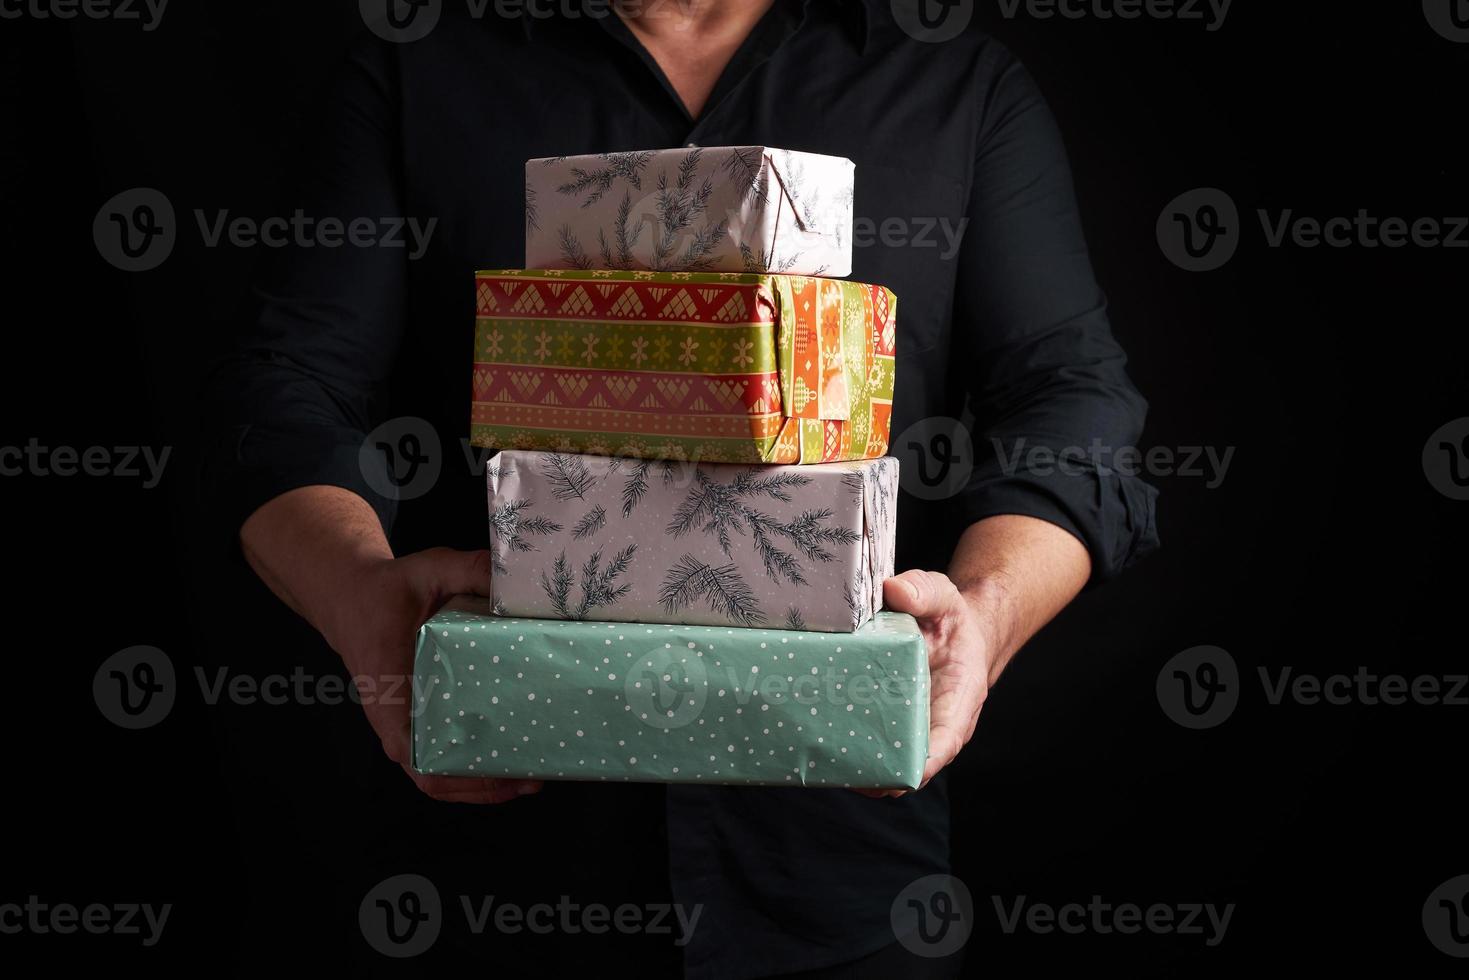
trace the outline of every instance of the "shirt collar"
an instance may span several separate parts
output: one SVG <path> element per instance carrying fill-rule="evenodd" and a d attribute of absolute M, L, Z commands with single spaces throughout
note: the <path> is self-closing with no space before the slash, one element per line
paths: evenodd
<path fill-rule="evenodd" d="M 532 39 L 537 22 L 544 19 L 580 17 L 595 18 L 616 16 L 613 7 L 613 0 L 521 0 L 520 4 L 510 8 L 516 10 L 527 39 Z M 827 9 L 837 16 L 848 30 L 860 53 L 865 53 L 872 37 L 874 17 L 867 7 L 877 0 L 801 0 L 802 11 L 808 15 L 813 5 Z M 776 0 L 777 4 L 792 0 Z"/>

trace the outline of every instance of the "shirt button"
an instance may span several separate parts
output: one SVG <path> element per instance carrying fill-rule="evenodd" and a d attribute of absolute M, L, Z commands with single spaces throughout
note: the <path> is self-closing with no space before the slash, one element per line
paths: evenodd
<path fill-rule="evenodd" d="M 686 143 L 686 148 L 694 148 L 698 146 L 698 144 L 694 142 L 690 142 Z"/>

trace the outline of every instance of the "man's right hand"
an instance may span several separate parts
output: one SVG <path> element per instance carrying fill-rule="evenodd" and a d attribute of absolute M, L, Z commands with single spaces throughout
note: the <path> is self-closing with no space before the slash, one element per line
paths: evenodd
<path fill-rule="evenodd" d="M 362 696 L 363 707 L 389 758 L 398 763 L 423 792 L 444 802 L 499 803 L 540 790 L 539 781 L 423 775 L 411 767 L 411 728 L 413 659 L 418 627 L 457 594 L 489 594 L 490 556 L 488 551 L 468 552 L 437 548 L 375 563 L 359 573 L 357 583 L 344 590 L 342 614 L 325 637 L 345 663 Z"/>
<path fill-rule="evenodd" d="M 400 765 L 421 791 L 440 801 L 470 803 L 499 803 L 540 790 L 540 781 L 422 775 L 411 768 L 412 673 L 416 635 L 420 626 L 456 594 L 489 594 L 490 558 L 488 551 L 464 552 L 440 547 L 394 559 L 374 512 L 360 497 L 337 487 L 306 487 L 281 495 L 260 508 L 245 523 L 240 536 L 247 560 L 274 593 L 314 625 L 342 658 L 359 692 L 365 713 L 389 758 Z"/>

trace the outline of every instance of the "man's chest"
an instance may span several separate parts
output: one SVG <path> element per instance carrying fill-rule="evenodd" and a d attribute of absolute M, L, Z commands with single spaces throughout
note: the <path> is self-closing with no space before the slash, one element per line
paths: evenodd
<path fill-rule="evenodd" d="M 455 99 L 415 99 L 416 91 L 443 91 L 442 79 L 416 86 L 412 77 L 403 79 L 404 191 L 411 213 L 438 218 L 432 267 L 461 270 L 466 287 L 475 268 L 522 266 L 525 234 L 525 161 L 530 158 L 691 145 L 766 145 L 846 157 L 856 162 L 852 279 L 886 285 L 899 296 L 899 343 L 910 351 L 943 350 L 948 346 L 954 289 L 968 216 L 967 172 L 972 151 L 968 124 L 951 113 L 940 118 L 895 82 L 901 72 L 844 71 L 829 64 L 822 72 L 795 73 L 779 56 L 749 73 L 692 123 L 646 67 L 616 56 L 547 50 L 545 57 L 516 72 L 495 71 L 483 65 L 433 66 L 433 71 L 458 71 Z"/>

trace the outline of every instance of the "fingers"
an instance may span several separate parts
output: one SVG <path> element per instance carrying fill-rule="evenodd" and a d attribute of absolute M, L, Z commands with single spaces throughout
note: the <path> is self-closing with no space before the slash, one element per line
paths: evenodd
<path fill-rule="evenodd" d="M 390 760 L 406 767 L 412 760 L 412 676 L 395 679 L 385 674 L 355 677 L 361 705 L 367 722 L 378 737 L 383 750 Z M 402 683 L 385 683 L 400 679 Z"/>
<path fill-rule="evenodd" d="M 386 719 L 380 717 L 372 720 L 390 730 L 380 733 L 384 750 L 392 761 L 397 762 L 421 792 L 438 801 L 474 804 L 498 804 L 537 792 L 543 787 L 541 781 L 466 777 L 436 776 L 419 773 L 412 766 L 410 743 L 411 735 L 407 719 L 400 727 L 396 722 L 396 715 Z"/>
<path fill-rule="evenodd" d="M 423 793 L 438 801 L 481 805 L 504 803 L 519 797 L 539 792 L 543 785 L 541 781 L 435 776 L 418 773 L 405 764 L 403 770 Z"/>
<path fill-rule="evenodd" d="M 884 581 L 884 605 L 892 610 L 909 614 L 917 618 L 930 617 L 948 611 L 958 596 L 957 590 L 945 574 L 920 569 L 911 569 Z"/>
<path fill-rule="evenodd" d="M 415 568 L 428 592 L 443 599 L 462 594 L 490 596 L 491 556 L 488 550 L 462 551 L 446 548 L 432 548 L 411 556 L 415 563 Z"/>
<path fill-rule="evenodd" d="M 929 753 L 920 785 L 920 790 L 939 772 L 952 762 L 966 743 L 968 739 L 961 738 L 952 727 L 946 726 L 932 728 L 930 732 Z"/>
<path fill-rule="evenodd" d="M 953 761 L 972 736 L 987 692 L 987 670 L 983 639 L 958 589 L 945 574 L 914 568 L 884 581 L 884 607 L 916 617 L 927 642 L 930 673 L 930 717 L 929 750 L 919 788 L 923 789 L 936 774 Z M 908 790 L 857 790 L 870 797 L 902 797 Z"/>
<path fill-rule="evenodd" d="M 390 760 L 408 769 L 411 762 L 411 721 L 405 717 L 400 725 L 396 715 L 382 720 L 370 716 L 369 720 L 377 731 L 384 751 Z"/>
<path fill-rule="evenodd" d="M 930 723 L 928 756 L 920 788 L 941 770 L 952 762 L 972 737 L 988 690 L 982 675 L 969 665 L 956 661 L 942 667 L 931 675 Z"/>

